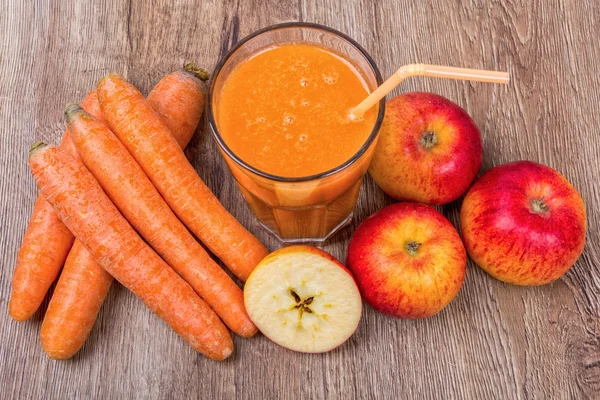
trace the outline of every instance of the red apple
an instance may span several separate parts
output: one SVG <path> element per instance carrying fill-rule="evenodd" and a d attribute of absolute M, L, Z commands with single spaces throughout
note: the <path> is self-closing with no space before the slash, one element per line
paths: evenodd
<path fill-rule="evenodd" d="M 491 275 L 502 281 L 519 285 L 541 285 L 554 281 L 565 273 L 574 263 L 583 251 L 586 231 L 586 215 L 584 203 L 579 193 L 561 174 L 549 167 L 529 161 L 518 161 L 493 168 L 484 174 L 471 188 L 464 199 L 461 210 L 461 229 L 466 248 L 473 261 Z"/>
<path fill-rule="evenodd" d="M 384 120 L 381 128 L 377 146 L 368 171 L 378 185 L 390 196 L 399 200 L 414 201 L 430 204 L 446 204 L 458 198 L 467 190 L 479 171 L 482 160 L 482 145 L 479 130 L 469 115 L 460 107 L 446 98 L 433 93 L 414 92 L 401 95 L 387 102 Z"/>
<path fill-rule="evenodd" d="M 464 280 L 466 269 L 466 252 L 456 229 L 445 217 L 431 207 L 416 203 L 397 203 L 384 208 L 362 222 L 351 239 L 348 250 L 347 265 L 354 275 L 364 300 L 379 311 L 392 316 L 406 318 L 421 318 L 430 316 L 442 310 L 458 293 Z"/>

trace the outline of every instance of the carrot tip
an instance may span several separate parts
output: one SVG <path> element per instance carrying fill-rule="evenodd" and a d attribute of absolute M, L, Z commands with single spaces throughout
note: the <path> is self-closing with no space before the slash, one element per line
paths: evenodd
<path fill-rule="evenodd" d="M 185 71 L 190 73 L 197 77 L 199 79 L 203 81 L 207 81 L 210 77 L 209 73 L 204 69 L 195 65 L 194 61 L 190 61 L 185 64 L 184 69 Z"/>
<path fill-rule="evenodd" d="M 116 78 L 120 78 L 123 79 L 120 74 L 114 73 L 108 73 L 99 79 L 96 85 L 97 88 L 104 84 L 102 83 L 107 80 L 111 80 Z"/>
<path fill-rule="evenodd" d="M 48 146 L 47 145 L 47 144 L 42 141 L 39 141 L 34 143 L 30 146 L 30 148 L 29 152 L 31 156 L 33 153 L 38 151 Z"/>
<path fill-rule="evenodd" d="M 64 113 L 65 118 L 68 124 L 69 123 L 70 123 L 74 114 L 78 112 L 83 110 L 79 105 L 74 103 L 71 103 L 66 106 Z"/>

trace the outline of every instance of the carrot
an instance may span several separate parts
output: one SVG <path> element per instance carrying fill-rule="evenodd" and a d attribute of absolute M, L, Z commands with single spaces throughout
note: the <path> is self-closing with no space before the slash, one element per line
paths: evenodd
<path fill-rule="evenodd" d="M 38 196 L 34 209 L 19 252 L 13 278 L 11 298 L 9 304 L 9 313 L 16 321 L 24 321 L 30 318 L 40 306 L 49 288 L 59 274 L 73 242 L 73 236 L 42 196 Z M 205 101 L 205 92 L 203 81 L 207 79 L 207 73 L 191 64 L 186 65 L 186 72 L 176 71 L 162 78 L 152 90 L 148 97 L 150 104 L 160 115 L 178 142 L 185 147 L 194 133 L 200 119 Z M 82 108 L 99 119 L 103 119 L 95 89 L 89 92 L 81 104 Z M 59 146 L 74 157 L 79 158 L 78 154 L 67 129 Z"/>
<path fill-rule="evenodd" d="M 47 310 L 40 333 L 42 347 L 51 358 L 66 359 L 77 353 L 87 338 L 99 311 L 103 300 L 107 293 L 105 276 L 110 276 L 100 267 L 86 249 L 76 241 L 67 261 L 68 265 L 71 257 L 77 261 L 72 268 L 65 266 Z M 188 64 L 185 68 L 191 72 L 176 71 L 162 78 L 151 91 L 148 98 L 153 107 L 161 116 L 180 145 L 185 147 L 194 133 L 203 111 L 205 99 L 204 81 L 208 75 L 200 69 L 190 70 L 192 64 Z M 242 309 L 243 315 L 239 317 L 239 327 L 232 325 L 232 330 L 247 337 L 256 331 L 255 327 L 244 321 L 245 309 Z M 78 287 L 86 287 L 90 294 L 80 301 L 73 301 L 72 292 L 78 292 Z M 80 157 L 72 140 L 66 134 L 62 146 L 66 144 Z M 81 314 L 89 317 L 79 324 L 69 316 Z M 95 95 L 95 104 L 87 104 L 87 109 L 95 105 L 99 115 L 102 115 Z M 199 257 L 191 263 L 190 269 L 193 273 L 194 262 L 202 262 L 203 258 Z M 190 282 L 200 279 L 193 274 L 187 278 Z M 234 305 L 231 315 L 235 316 L 239 312 Z M 96 275 L 97 279 L 88 279 L 92 272 Z M 206 252 L 200 247 L 204 257 Z M 63 279 L 70 284 L 62 284 Z M 210 258 L 209 263 L 216 265 Z M 82 106 L 86 106 L 85 100 Z"/>
<path fill-rule="evenodd" d="M 137 296 L 191 345 L 198 351 L 215 360 L 224 359 L 233 352 L 233 343 L 226 328 L 206 303 L 198 297 L 191 287 L 180 277 L 146 244 L 118 211 L 89 171 L 80 162 L 54 146 L 37 143 L 32 146 L 29 159 L 30 167 L 40 190 L 78 240 L 89 250 L 96 261 L 108 272 Z"/>
<path fill-rule="evenodd" d="M 60 359 L 70 358 L 82 347 L 89 334 L 104 298 L 108 292 L 106 277 L 112 282 L 112 277 L 101 268 L 86 249 L 75 241 L 48 307 L 40 333 L 42 347 L 51 358 Z M 198 69 L 189 72 L 177 71 L 163 77 L 152 90 L 148 98 L 154 108 L 161 116 L 180 145 L 185 147 L 194 133 L 198 124 L 204 107 L 205 97 L 202 70 Z M 233 319 L 240 313 L 238 327 L 233 320 L 230 324 L 233 331 L 248 337 L 257 330 L 248 318 L 244 307 L 241 311 L 235 303 L 230 313 Z M 208 256 L 199 245 L 200 251 L 190 265 L 187 280 L 191 283 L 199 281 L 200 274 L 195 274 L 194 267 Z M 68 145 L 79 158 L 75 144 L 66 134 L 61 147 Z M 82 103 L 85 109 L 98 110 L 97 114 L 102 115 L 95 95 L 95 104 Z M 72 293 L 79 293 L 79 287 L 87 288 L 86 294 L 80 301 L 75 301 Z M 79 323 L 71 318 L 72 315 L 84 315 L 88 317 Z M 229 291 L 240 296 L 240 289 L 230 280 L 235 287 Z M 206 263 L 216 264 L 210 258 Z M 70 267 L 70 259 L 76 260 Z M 97 279 L 90 279 L 94 274 Z M 194 285 L 195 291 L 199 285 Z M 69 284 L 62 284 L 63 280 Z"/>
<path fill-rule="evenodd" d="M 40 306 L 49 288 L 56 278 L 73 243 L 73 235 L 62 223 L 52 208 L 43 197 L 39 196 L 34 206 L 32 216 L 23 238 L 23 242 L 18 254 L 17 263 L 13 276 L 11 296 L 9 303 L 9 313 L 14 320 L 24 321 L 30 318 Z"/>
<path fill-rule="evenodd" d="M 79 350 L 85 341 L 94 324 L 96 317 L 113 281 L 112 276 L 96 263 L 91 254 L 79 241 L 75 241 L 66 261 L 45 315 L 40 332 L 41 343 L 45 352 L 53 359 L 68 359 Z M 68 312 L 74 310 L 78 312 Z"/>
<path fill-rule="evenodd" d="M 205 70 L 195 66 L 193 62 L 188 62 L 182 71 L 177 71 L 163 77 L 156 85 L 147 98 L 147 103 L 165 123 L 179 144 L 182 149 L 186 147 L 194 133 L 204 109 L 206 94 L 205 82 L 209 76 Z"/>
<path fill-rule="evenodd" d="M 175 271 L 179 273 L 221 318 L 230 329 L 241 336 L 248 337 L 256 333 L 257 329 L 246 313 L 242 291 L 228 275 L 211 258 L 174 214 L 139 165 L 115 135 L 101 122 L 76 105 L 71 105 L 66 109 L 65 114 L 71 135 L 84 164 L 95 177 L 111 200 L 137 231 Z"/>
<path fill-rule="evenodd" d="M 104 121 L 104 119 L 100 107 L 95 89 L 90 91 L 81 103 L 81 107 L 86 111 L 97 118 Z M 60 148 L 65 151 L 66 151 L 72 156 L 78 159 L 80 159 L 74 144 L 70 138 L 69 130 L 66 129 L 61 142 Z"/>
<path fill-rule="evenodd" d="M 171 208 L 181 220 L 216 256 L 220 258 L 239 279 L 245 281 L 252 270 L 267 253 L 266 248 L 251 234 L 222 206 L 214 195 L 201 180 L 170 133 L 168 128 L 155 113 L 135 87 L 116 74 L 109 74 L 99 81 L 97 91 L 101 109 L 108 125 L 134 157 Z"/>
<path fill-rule="evenodd" d="M 73 236 L 43 197 L 38 196 L 18 254 L 16 267 L 13 275 L 11 297 L 9 303 L 9 313 L 14 320 L 24 321 L 30 318 L 37 310 L 41 304 L 49 288 L 59 274 L 74 240 Z M 95 90 L 88 93 L 82 104 L 85 110 L 94 115 L 101 118 L 101 114 Z M 71 141 L 67 130 L 64 135 L 61 147 L 73 156 L 78 157 L 77 153 Z"/>

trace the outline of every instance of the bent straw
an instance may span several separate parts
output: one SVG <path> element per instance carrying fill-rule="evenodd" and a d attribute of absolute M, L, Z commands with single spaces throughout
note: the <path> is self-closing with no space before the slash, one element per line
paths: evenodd
<path fill-rule="evenodd" d="M 493 83 L 508 84 L 510 75 L 506 72 L 482 70 L 452 67 L 436 65 L 422 64 L 410 64 L 401 67 L 396 72 L 359 104 L 350 110 L 350 117 L 353 119 L 358 119 L 362 117 L 366 111 L 376 104 L 405 79 L 409 77 L 418 76 L 425 76 L 459 80 L 467 80 Z"/>

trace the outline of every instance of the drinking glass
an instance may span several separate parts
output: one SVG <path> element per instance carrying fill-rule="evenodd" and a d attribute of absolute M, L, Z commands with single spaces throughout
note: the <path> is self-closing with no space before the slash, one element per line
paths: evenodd
<path fill-rule="evenodd" d="M 307 23 L 286 23 L 265 28 L 250 35 L 237 44 L 218 64 L 210 84 L 207 108 L 209 123 L 214 137 L 229 169 L 236 180 L 245 199 L 260 225 L 284 243 L 322 243 L 351 221 L 365 173 L 371 160 L 384 114 L 385 100 L 381 100 L 376 106 L 377 118 L 372 130 L 365 142 L 353 156 L 335 168 L 313 175 L 301 177 L 285 177 L 273 175 L 260 170 L 242 160 L 228 146 L 219 131 L 219 104 L 221 89 L 229 74 L 239 65 L 254 55 L 268 48 L 290 43 L 312 44 L 326 49 L 343 58 L 354 66 L 355 70 L 359 73 L 371 92 L 382 83 L 381 75 L 374 62 L 364 49 L 349 37 L 328 27 Z"/>

